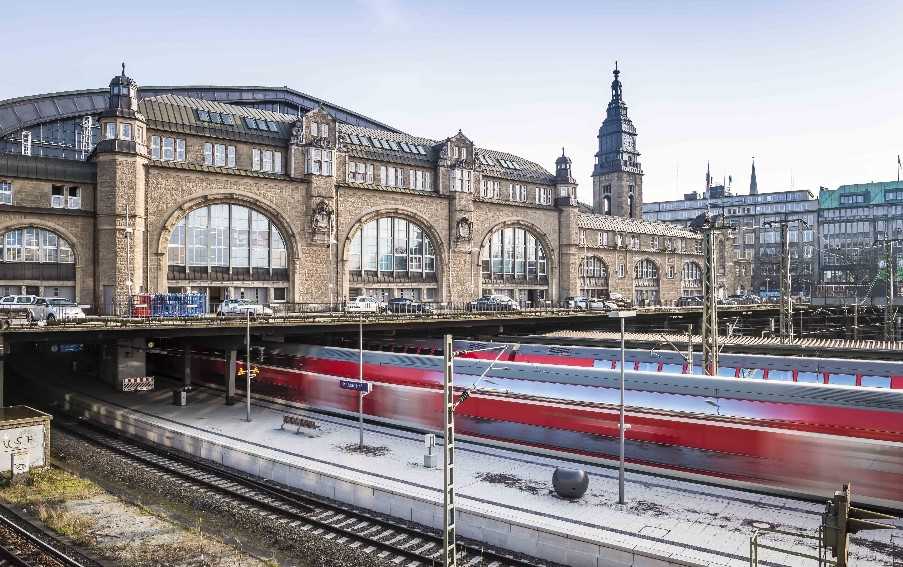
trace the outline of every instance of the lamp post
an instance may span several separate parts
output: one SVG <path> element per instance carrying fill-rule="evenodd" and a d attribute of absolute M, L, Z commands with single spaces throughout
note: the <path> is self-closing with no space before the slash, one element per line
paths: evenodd
<path fill-rule="evenodd" d="M 625 452 L 625 345 L 625 319 L 637 316 L 635 311 L 613 311 L 609 313 L 609 317 L 620 319 L 621 343 L 620 386 L 619 421 L 619 504 L 625 504 L 625 485 L 624 474 Z"/>
<path fill-rule="evenodd" d="M 250 349 L 250 309 L 246 309 L 246 363 L 245 367 L 246 375 L 246 420 L 251 423 L 251 372 Z"/>
<path fill-rule="evenodd" d="M 364 383 L 363 343 L 363 316 L 361 313 L 359 320 L 359 382 Z M 364 392 L 359 390 L 358 394 L 359 400 L 358 406 L 359 414 L 358 418 L 359 426 L 359 446 L 362 450 L 364 445 L 363 436 L 363 402 Z"/>

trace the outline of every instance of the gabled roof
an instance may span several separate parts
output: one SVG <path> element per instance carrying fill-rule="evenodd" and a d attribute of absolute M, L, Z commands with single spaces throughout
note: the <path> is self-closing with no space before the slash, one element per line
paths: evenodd
<path fill-rule="evenodd" d="M 670 224 L 616 216 L 579 213 L 578 224 L 580 228 L 609 231 L 670 237 L 689 238 L 700 238 L 699 234 L 688 229 Z"/>

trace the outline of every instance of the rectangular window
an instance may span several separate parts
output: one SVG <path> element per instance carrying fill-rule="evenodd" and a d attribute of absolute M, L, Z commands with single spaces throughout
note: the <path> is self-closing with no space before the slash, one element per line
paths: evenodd
<path fill-rule="evenodd" d="M 456 169 L 451 171 L 451 190 L 457 192 L 471 192 L 471 183 L 472 173 L 470 170 Z"/>
<path fill-rule="evenodd" d="M 287 297 L 287 288 L 281 287 L 283 288 L 273 288 L 273 294 L 272 301 L 277 302 L 285 302 Z"/>
<path fill-rule="evenodd" d="M 261 167 L 261 150 L 256 148 L 252 148 L 252 171 L 260 171 Z"/>
<path fill-rule="evenodd" d="M 106 133 L 105 135 L 106 139 L 116 139 L 117 127 L 115 122 L 110 122 L 106 124 Z"/>
<path fill-rule="evenodd" d="M 161 159 L 161 140 L 159 136 L 153 135 L 151 137 L 151 158 L 157 160 Z"/>
<path fill-rule="evenodd" d="M 66 207 L 70 209 L 80 209 L 80 195 L 78 187 L 68 187 L 67 192 L 67 200 Z"/>
<path fill-rule="evenodd" d="M 527 202 L 527 189 L 526 185 L 518 184 L 509 184 L 509 198 L 514 201 L 521 202 Z"/>
<path fill-rule="evenodd" d="M 273 173 L 282 173 L 283 169 L 282 164 L 282 153 L 279 151 L 273 151 Z"/>
<path fill-rule="evenodd" d="M 132 140 L 132 125 L 129 123 L 123 123 L 121 126 L 121 138 L 124 140 Z"/>
<path fill-rule="evenodd" d="M 311 174 L 325 175 L 327 176 L 332 175 L 333 169 L 333 154 L 332 150 L 328 150 L 316 148 L 310 148 L 307 150 L 306 173 Z"/>
<path fill-rule="evenodd" d="M 213 165 L 213 145 L 210 143 L 204 143 L 204 165 Z"/>
<path fill-rule="evenodd" d="M 329 128 L 328 124 L 320 124 L 319 127 L 319 136 L 325 138 L 329 136 Z"/>
<path fill-rule="evenodd" d="M 226 151 L 227 157 L 226 166 L 232 168 L 236 167 L 236 150 L 235 146 L 227 146 Z"/>
<path fill-rule="evenodd" d="M 536 189 L 535 200 L 537 204 L 550 205 L 552 201 L 552 188 L 538 187 Z"/>
<path fill-rule="evenodd" d="M 0 181 L 0 204 L 12 205 L 12 186 L 11 182 L 5 181 Z"/>
<path fill-rule="evenodd" d="M 185 161 L 186 157 L 186 147 L 184 139 L 176 139 L 176 158 L 175 156 L 176 161 Z"/>
<path fill-rule="evenodd" d="M 214 148 L 215 152 L 214 157 L 214 166 L 226 166 L 226 150 L 225 145 L 221 144 L 216 144 Z"/>
<path fill-rule="evenodd" d="M 174 160 L 174 139 L 169 137 L 165 137 L 162 141 L 162 160 Z"/>
<path fill-rule="evenodd" d="M 59 185 L 53 185 L 51 191 L 51 208 L 65 208 L 65 202 L 64 187 Z"/>
<path fill-rule="evenodd" d="M 273 156 L 271 150 L 262 151 L 262 157 L 261 164 L 262 170 L 266 172 L 271 172 L 273 167 Z"/>

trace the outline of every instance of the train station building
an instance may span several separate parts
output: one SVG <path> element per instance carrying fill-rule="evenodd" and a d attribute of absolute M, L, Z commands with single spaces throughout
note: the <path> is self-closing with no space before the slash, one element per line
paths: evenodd
<path fill-rule="evenodd" d="M 642 220 L 642 168 L 617 69 L 604 123 L 600 129 L 593 179 L 593 206 L 580 204 L 568 156 L 549 156 L 554 171 L 517 155 L 481 147 L 462 130 L 434 138 L 415 136 L 336 105 L 287 88 L 237 87 L 140 87 L 123 69 L 108 88 L 31 96 L 0 102 L 0 292 L 69 297 L 102 313 L 120 312 L 132 293 L 192 290 L 205 292 L 211 308 L 228 297 L 243 297 L 269 304 L 338 303 L 362 294 L 384 299 L 403 296 L 436 303 L 463 304 L 486 293 L 506 294 L 527 305 L 557 305 L 569 296 L 607 297 L 614 292 L 641 304 L 673 304 L 679 296 L 701 294 L 703 262 L 699 235 L 684 228 Z M 734 293 L 747 269 L 734 261 L 728 236 L 720 242 L 719 285 L 722 294 Z"/>

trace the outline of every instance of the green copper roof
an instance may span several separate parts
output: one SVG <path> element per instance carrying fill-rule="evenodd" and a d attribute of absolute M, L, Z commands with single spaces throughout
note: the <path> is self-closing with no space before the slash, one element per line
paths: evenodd
<path fill-rule="evenodd" d="M 819 208 L 836 208 L 885 204 L 887 190 L 899 189 L 903 191 L 903 181 L 891 181 L 889 182 L 875 182 L 840 186 L 836 189 L 830 189 L 822 188 L 819 194 Z M 850 195 L 864 195 L 864 202 L 843 202 L 841 197 Z M 891 202 L 901 202 L 899 197 Z"/>

